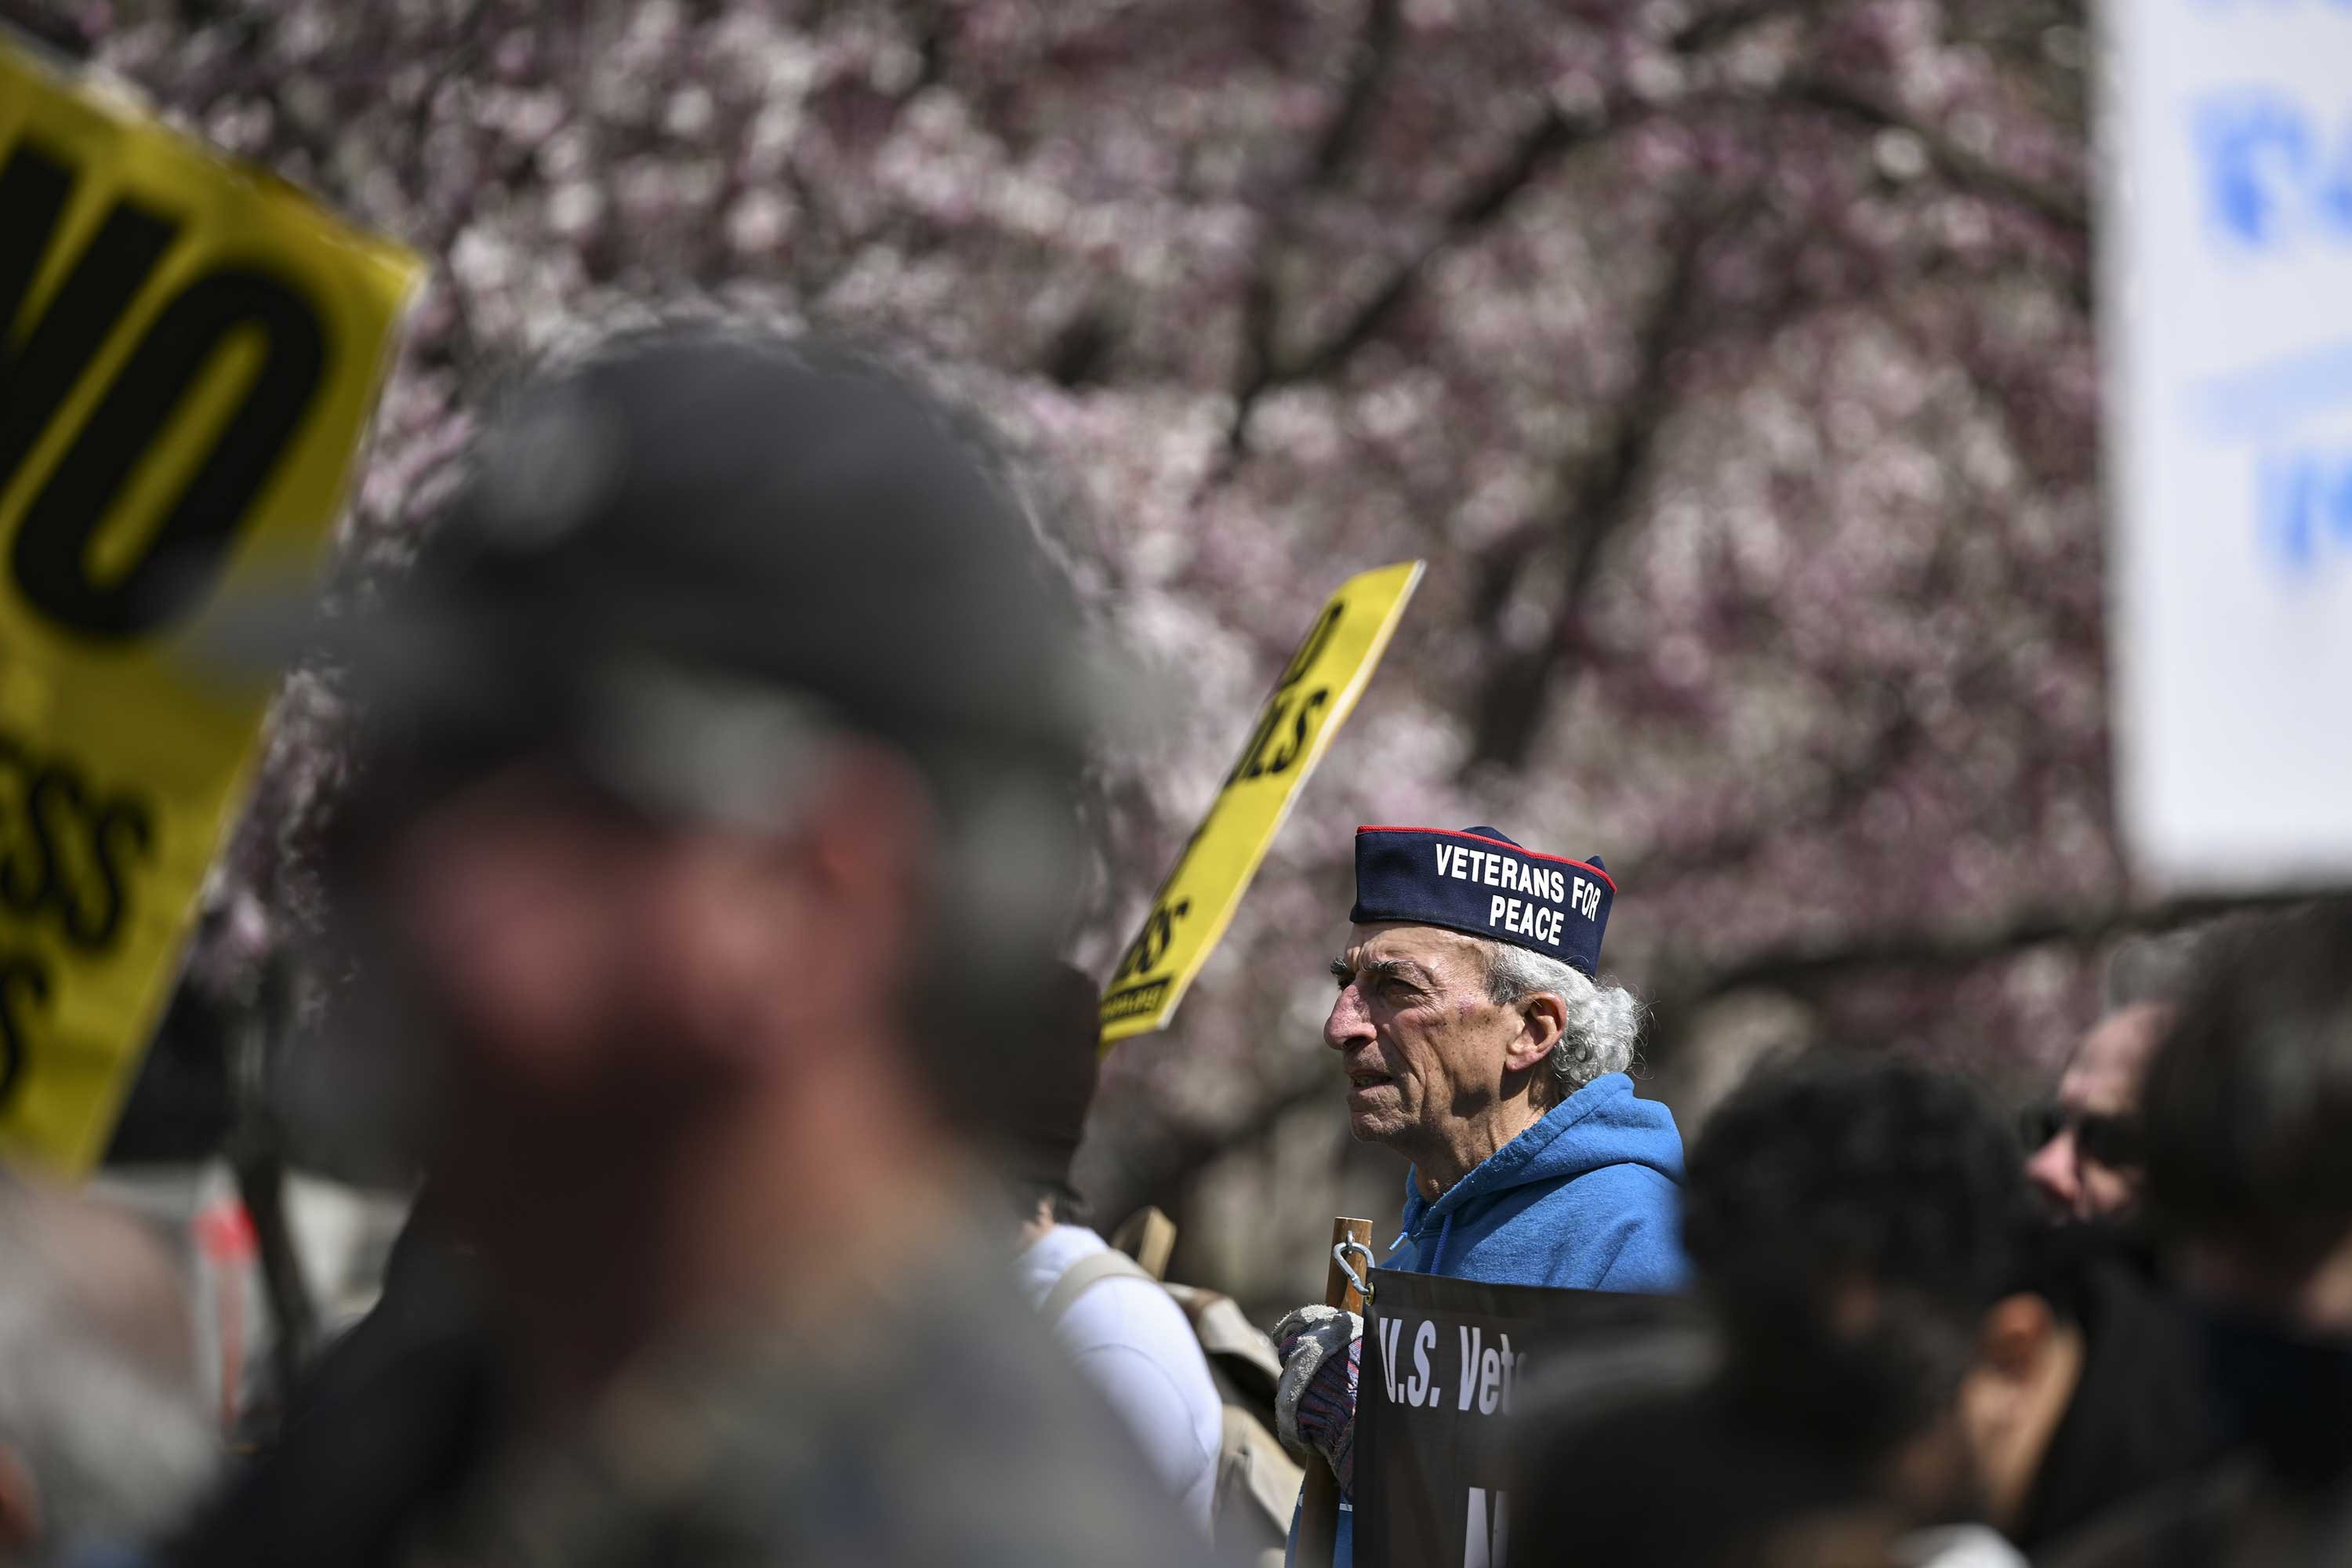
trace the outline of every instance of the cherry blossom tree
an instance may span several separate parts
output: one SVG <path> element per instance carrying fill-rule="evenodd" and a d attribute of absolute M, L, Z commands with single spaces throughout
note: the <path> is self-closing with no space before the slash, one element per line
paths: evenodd
<path fill-rule="evenodd" d="M 1066 555 L 1136 681 L 1100 768 L 1102 858 L 1078 956 L 1105 972 L 1243 740 L 1256 701 L 1323 595 L 1354 570 L 1423 556 L 1431 570 L 1379 677 L 1306 795 L 1174 1029 L 1116 1052 L 1085 1168 L 1107 1207 L 1182 1199 L 1217 1159 L 1310 1245 L 1341 1193 L 1387 1207 L 1392 1169 L 1339 1159 L 1338 1104 L 1318 1036 L 1359 822 L 1495 823 L 1539 848 L 1607 858 L 1620 885 L 1607 961 L 1653 1001 L 1649 1088 L 1695 1115 L 1742 1051 L 1782 1034 L 1914 1045 L 2017 1090 L 2049 1071 L 2095 1009 L 2102 943 L 2195 912 L 2138 896 L 2117 851 L 2108 773 L 2085 98 L 2091 39 L 2081 0 L 6 0 L 16 19 L 142 87 L 163 111 L 412 245 L 433 261 L 348 519 L 340 584 L 398 564 L 467 434 L 469 406 L 505 368 L 631 301 L 692 294 L 908 345 L 942 365 L 1057 484 Z M 332 781 L 331 690 L 304 677 L 284 700 L 260 796 L 222 878 L 210 962 L 232 972 L 303 913 L 289 835 Z M 1195 1258 L 1272 1291 L 1254 1257 L 1205 1241 Z"/>

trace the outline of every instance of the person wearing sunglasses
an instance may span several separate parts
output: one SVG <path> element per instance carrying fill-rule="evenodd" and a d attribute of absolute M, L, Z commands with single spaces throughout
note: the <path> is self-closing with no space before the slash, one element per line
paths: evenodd
<path fill-rule="evenodd" d="M 2052 1207 L 2075 1220 L 2118 1220 L 2127 1215 L 2138 1204 L 2144 1161 L 2138 1115 L 2141 1085 L 2149 1058 L 2169 1026 L 2174 1009 L 2168 1002 L 2139 1000 L 2110 1012 L 2086 1034 L 2051 1100 L 2028 1110 L 2023 1126 L 2027 1177 Z"/>

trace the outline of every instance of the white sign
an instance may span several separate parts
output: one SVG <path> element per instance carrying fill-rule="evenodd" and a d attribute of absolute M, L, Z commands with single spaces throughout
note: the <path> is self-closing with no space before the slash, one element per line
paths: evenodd
<path fill-rule="evenodd" d="M 2102 258 L 2109 468 L 2115 510 L 2112 606 L 2119 809 L 2137 866 L 2160 884 L 2212 888 L 2339 878 L 2352 869 L 2352 0 L 2108 0 L 2105 19 L 2113 48 Z"/>

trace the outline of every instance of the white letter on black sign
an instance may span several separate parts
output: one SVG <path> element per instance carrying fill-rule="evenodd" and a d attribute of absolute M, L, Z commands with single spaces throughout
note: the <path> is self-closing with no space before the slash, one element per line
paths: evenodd
<path fill-rule="evenodd" d="M 1486 1489 L 1470 1488 L 1464 1568 L 1504 1568 L 1507 1559 L 1507 1494 L 1498 1489 L 1492 1494 L 1491 1512 Z"/>

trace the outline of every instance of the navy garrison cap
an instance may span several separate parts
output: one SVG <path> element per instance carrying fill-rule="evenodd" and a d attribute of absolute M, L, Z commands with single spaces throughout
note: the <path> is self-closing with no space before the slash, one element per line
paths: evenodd
<path fill-rule="evenodd" d="M 1615 888 L 1598 856 L 1582 862 L 1528 850 L 1494 827 L 1482 826 L 1457 831 L 1422 827 L 1360 826 L 1356 839 L 1356 901 L 1349 917 L 1352 923 L 1399 921 L 1436 926 L 1524 947 L 1568 963 L 1589 975 L 1596 975 L 1600 949 Z"/>

